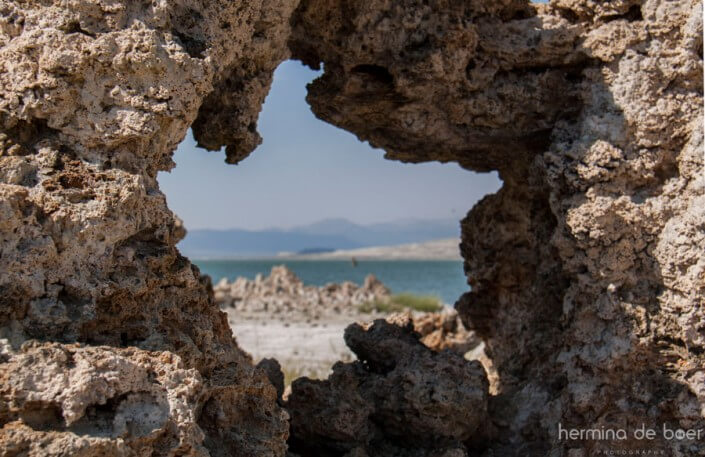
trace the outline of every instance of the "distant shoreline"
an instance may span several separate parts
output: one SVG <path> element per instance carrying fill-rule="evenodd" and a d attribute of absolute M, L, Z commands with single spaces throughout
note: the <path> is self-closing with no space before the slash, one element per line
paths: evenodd
<path fill-rule="evenodd" d="M 357 261 L 462 261 L 459 250 L 459 239 L 455 238 L 435 240 L 425 242 L 404 244 L 389 246 L 376 246 L 311 254 L 281 253 L 277 255 L 270 255 L 258 256 L 254 255 L 242 256 L 188 256 L 193 261 L 331 261 L 349 261 L 353 258 Z"/>
<path fill-rule="evenodd" d="M 359 261 L 366 260 L 462 260 L 459 249 L 460 240 L 456 237 L 437 240 L 388 246 L 379 246 L 353 249 L 339 250 L 330 252 L 309 254 L 296 254 L 280 255 L 279 258 L 322 260 L 344 260 L 354 258 Z"/>

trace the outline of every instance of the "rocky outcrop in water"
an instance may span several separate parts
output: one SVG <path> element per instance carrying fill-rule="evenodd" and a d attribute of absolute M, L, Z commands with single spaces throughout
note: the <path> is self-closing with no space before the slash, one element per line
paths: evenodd
<path fill-rule="evenodd" d="M 360 455 L 384 451 L 406 455 L 417 447 L 426 455 L 461 455 L 469 437 L 485 436 L 471 446 L 483 456 L 556 455 L 583 456 L 604 450 L 627 451 L 645 448 L 633 438 L 616 442 L 557 440 L 557 423 L 570 428 L 600 427 L 705 429 L 705 283 L 702 2 L 694 0 L 554 0 L 542 6 L 519 0 L 479 1 L 418 0 L 350 2 L 338 0 L 171 1 L 33 1 L 0 3 L 0 341 L 0 442 L 3 452 L 36 455 L 283 455 L 288 428 L 273 387 L 236 344 L 206 280 L 174 247 L 182 233 L 157 185 L 156 172 L 172 167 L 171 154 L 191 124 L 199 144 L 213 149 L 225 145 L 229 163 L 243 159 L 259 141 L 255 122 L 276 65 L 290 55 L 325 73 L 309 87 L 308 100 L 317 116 L 385 149 L 389 158 L 408 162 L 453 161 L 476 171 L 497 170 L 505 183 L 499 193 L 485 198 L 464 218 L 461 249 L 471 290 L 456 303 L 462 320 L 483 338 L 499 374 L 498 389 L 487 398 L 480 373 L 418 346 L 395 329 L 377 343 L 397 348 L 395 369 L 372 375 L 359 365 L 344 367 L 316 392 L 291 394 L 318 400 L 331 419 L 350 404 L 361 412 L 357 439 L 335 421 L 291 428 L 296 449 Z M 705 453 L 702 442 L 659 437 L 647 446 L 673 456 Z M 439 383 L 466 407 L 456 409 L 421 386 Z M 371 382 L 358 399 L 337 377 Z M 308 406 L 293 402 L 289 414 L 299 418 Z M 175 378 L 191 382 L 185 392 L 171 385 Z M 369 365 L 385 367 L 368 350 Z M 148 418 L 138 420 L 133 411 L 146 411 Z"/>
<path fill-rule="evenodd" d="M 349 281 L 341 283 L 331 283 L 321 287 L 307 286 L 290 270 L 285 265 L 273 267 L 269 276 L 257 275 L 252 281 L 242 276 L 229 283 L 225 277 L 214 286 L 215 299 L 222 307 L 233 307 L 238 316 L 245 318 L 249 315 L 265 315 L 274 319 L 293 319 L 301 317 L 318 319 L 325 315 L 336 314 L 356 315 L 360 313 L 359 305 L 377 301 L 387 301 L 390 296 L 390 290 L 372 274 L 368 275 L 361 286 Z"/>

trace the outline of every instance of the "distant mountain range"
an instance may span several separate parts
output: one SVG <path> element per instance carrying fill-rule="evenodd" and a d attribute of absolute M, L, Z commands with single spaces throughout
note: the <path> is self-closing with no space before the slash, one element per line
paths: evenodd
<path fill-rule="evenodd" d="M 430 220 L 408 219 L 369 225 L 359 225 L 345 219 L 327 219 L 304 226 L 288 229 L 245 230 L 241 229 L 216 230 L 210 229 L 191 230 L 179 244 L 180 251 L 191 258 L 225 258 L 259 256 L 273 256 L 283 252 L 292 253 L 309 253 L 424 242 L 446 238 L 458 238 L 460 233 L 458 221 L 454 219 Z"/>

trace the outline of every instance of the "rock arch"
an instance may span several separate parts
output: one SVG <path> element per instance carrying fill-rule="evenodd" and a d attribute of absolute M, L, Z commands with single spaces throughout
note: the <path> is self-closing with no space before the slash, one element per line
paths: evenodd
<path fill-rule="evenodd" d="M 225 145 L 228 163 L 240 161 L 259 143 L 255 121 L 277 64 L 290 55 L 326 72 L 309 87 L 308 100 L 317 116 L 385 149 L 390 159 L 455 161 L 472 170 L 498 170 L 506 185 L 496 194 L 485 198 L 464 218 L 462 250 L 472 290 L 456 304 L 464 320 L 485 337 L 501 376 L 501 394 L 489 399 L 487 418 L 478 437 L 450 450 L 425 441 L 414 451 L 393 446 L 404 439 L 396 435 L 380 448 L 350 447 L 351 454 L 455 455 L 469 446 L 486 455 L 576 455 L 601 449 L 604 443 L 559 441 L 556 426 L 639 426 L 642 421 L 684 428 L 703 428 L 705 393 L 703 306 L 705 265 L 703 260 L 702 3 L 696 2 L 554 0 L 546 6 L 519 0 L 456 2 L 445 0 L 372 1 L 302 0 L 113 2 L 69 1 L 0 4 L 0 125 L 0 342 L 0 446 L 21 454 L 128 455 L 154 451 L 182 455 L 284 455 L 289 428 L 273 387 L 238 347 L 213 300 L 210 284 L 174 247 L 182 233 L 156 184 L 156 172 L 171 167 L 170 155 L 191 124 L 201 146 L 215 149 Z M 703 451 L 701 442 L 659 440 L 655 445 L 684 456 Z M 616 444 L 621 449 L 636 449 L 644 444 L 631 440 Z M 336 437 L 323 427 L 319 432 L 336 450 Z M 87 417 L 96 429 L 77 428 Z M 353 340 L 364 347 L 365 339 L 353 331 Z M 146 410 L 154 421 L 136 417 Z"/>

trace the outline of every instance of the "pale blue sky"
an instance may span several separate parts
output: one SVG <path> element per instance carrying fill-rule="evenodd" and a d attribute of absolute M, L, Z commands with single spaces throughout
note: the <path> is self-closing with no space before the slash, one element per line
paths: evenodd
<path fill-rule="evenodd" d="M 479 174 L 466 171 L 454 164 L 405 164 L 384 159 L 382 150 L 374 149 L 351 134 L 315 118 L 305 101 L 306 85 L 318 75 L 296 61 L 282 63 L 275 73 L 273 86 L 266 100 L 259 121 L 259 130 L 264 143 L 239 165 L 229 165 L 224 162 L 224 152 L 211 152 L 196 148 L 191 133 L 175 152 L 176 168 L 169 173 L 159 173 L 160 186 L 167 196 L 169 207 L 184 220 L 187 229 L 208 228 L 233 228 L 256 229 L 271 227 L 291 227 L 329 218 L 343 217 L 360 224 L 390 221 L 412 217 L 421 219 L 462 218 L 477 200 L 499 188 L 500 182 L 495 174 Z"/>

